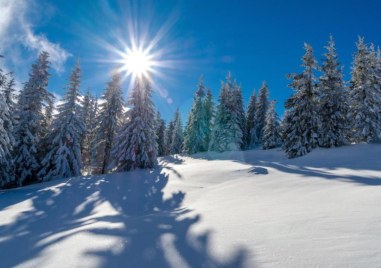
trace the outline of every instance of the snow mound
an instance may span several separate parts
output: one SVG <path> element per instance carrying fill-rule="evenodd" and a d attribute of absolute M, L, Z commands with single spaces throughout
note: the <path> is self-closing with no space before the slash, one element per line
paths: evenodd
<path fill-rule="evenodd" d="M 161 158 L 159 167 L 153 170 L 139 170 L 132 172 L 109 175 L 72 178 L 0 192 L 0 267 L 239 267 L 333 267 L 375 267 L 381 263 L 379 244 L 381 240 L 381 154 L 381 145 L 368 145 L 364 144 L 333 149 L 318 149 L 302 158 L 286 159 L 280 149 L 198 154 L 191 157 L 177 156 Z"/>

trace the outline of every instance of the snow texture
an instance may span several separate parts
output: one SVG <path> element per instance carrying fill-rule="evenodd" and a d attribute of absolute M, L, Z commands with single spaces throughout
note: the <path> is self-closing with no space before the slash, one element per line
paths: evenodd
<path fill-rule="evenodd" d="M 302 158 L 287 159 L 279 149 L 196 154 L 191 157 L 168 156 L 160 159 L 160 164 L 153 170 L 137 170 L 125 173 L 58 180 L 0 192 L 0 266 L 5 267 L 226 267 L 377 267 L 381 262 L 379 243 L 381 239 L 381 195 L 380 191 L 381 183 L 381 145 L 360 144 L 331 149 L 319 148 Z"/>

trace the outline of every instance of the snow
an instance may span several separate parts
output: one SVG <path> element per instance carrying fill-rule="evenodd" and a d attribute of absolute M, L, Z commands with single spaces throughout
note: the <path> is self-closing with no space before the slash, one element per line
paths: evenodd
<path fill-rule="evenodd" d="M 161 159 L 159 168 L 152 170 L 138 170 L 133 172 L 58 180 L 46 183 L 0 192 L 0 267 L 41 267 L 281 267 L 377 267 L 381 262 L 379 244 L 381 240 L 381 158 L 381 145 L 360 144 L 334 149 L 317 149 L 302 158 L 289 159 L 278 149 L 196 154 L 191 157 L 171 156 Z"/>

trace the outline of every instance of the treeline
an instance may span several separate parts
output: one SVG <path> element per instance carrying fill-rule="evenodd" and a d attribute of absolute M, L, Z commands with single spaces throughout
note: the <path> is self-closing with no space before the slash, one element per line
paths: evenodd
<path fill-rule="evenodd" d="M 352 77 L 348 84 L 344 81 L 334 42 L 331 36 L 321 66 L 315 60 L 312 47 L 306 43 L 302 63 L 303 71 L 289 75 L 291 82 L 289 86 L 295 91 L 285 104 L 286 111 L 281 122 L 275 110 L 275 101 L 269 101 L 269 86 L 264 82 L 257 93 L 253 91 L 245 111 L 241 88 L 229 72 L 222 85 L 216 108 L 211 93 L 201 78 L 194 97 L 194 101 L 184 128 L 179 110 L 175 112 L 174 117 L 167 125 L 152 103 L 152 81 L 146 77 L 137 78 L 126 103 L 123 98 L 120 75 L 113 73 L 100 99 L 95 98 L 88 89 L 83 97 L 80 88 L 81 72 L 79 62 L 74 66 L 65 89 L 65 95 L 57 107 L 53 94 L 48 91 L 49 71 L 49 54 L 43 51 L 31 69 L 28 80 L 20 92 L 16 95 L 14 79 L 0 69 L 0 188 L 9 188 L 57 178 L 65 178 L 87 174 L 97 174 L 130 170 L 138 168 L 153 168 L 157 162 L 157 156 L 182 153 L 190 154 L 209 151 L 245 150 L 258 147 L 268 149 L 282 146 L 288 157 L 292 158 L 304 155 L 317 147 L 333 147 L 362 142 L 379 142 L 381 133 L 381 52 L 372 44 L 366 44 L 363 38 L 359 38 L 352 68 Z"/>

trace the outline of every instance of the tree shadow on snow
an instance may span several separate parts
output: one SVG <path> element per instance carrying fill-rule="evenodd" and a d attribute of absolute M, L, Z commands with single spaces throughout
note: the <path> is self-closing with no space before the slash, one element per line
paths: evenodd
<path fill-rule="evenodd" d="M 33 260 L 33 266 L 43 266 L 43 262 L 39 263 L 39 257 L 55 247 L 58 243 L 82 234 L 91 236 L 90 241 L 78 241 L 89 245 L 80 254 L 81 258 L 75 263 L 70 263 L 69 256 L 67 266 L 81 265 L 81 260 L 92 259 L 97 259 L 97 267 L 243 267 L 246 259 L 246 253 L 245 249 L 239 249 L 229 260 L 219 260 L 210 253 L 209 246 L 210 233 L 206 232 L 201 234 L 192 234 L 189 229 L 200 221 L 200 215 L 189 217 L 187 208 L 181 207 L 186 193 L 180 191 L 172 194 L 168 197 L 164 197 L 164 189 L 168 182 L 168 175 L 163 168 L 151 170 L 139 170 L 132 172 L 109 175 L 71 179 L 66 183 L 58 183 L 48 188 L 38 189 L 25 187 L 12 192 L 6 192 L 0 195 L 0 203 L 8 199 L 20 197 L 19 191 L 29 196 L 33 208 L 20 214 L 17 218 L 7 225 L 0 225 L 0 267 L 12 267 Z M 96 241 L 104 241 L 102 245 L 93 247 Z M 66 254 L 64 251 L 56 254 Z"/>
<path fill-rule="evenodd" d="M 370 186 L 381 186 L 381 176 L 370 175 L 368 171 L 381 173 L 381 159 L 379 155 L 381 151 L 381 145 L 377 144 L 368 145 L 366 144 L 361 144 L 331 149 L 319 148 L 304 156 L 292 159 L 287 159 L 283 151 L 280 148 L 264 151 L 260 149 L 249 151 L 241 151 L 218 153 L 214 152 L 192 155 L 193 158 L 209 160 L 229 160 L 254 166 L 250 173 L 259 174 L 268 174 L 267 168 L 271 168 L 286 173 L 297 174 L 302 176 L 320 178 L 330 180 L 336 180 Z M 360 175 L 350 175 L 351 170 L 364 173 Z M 337 171 L 343 169 L 347 170 L 336 174 L 332 171 Z M 356 155 L 352 155 L 355 151 Z"/>

